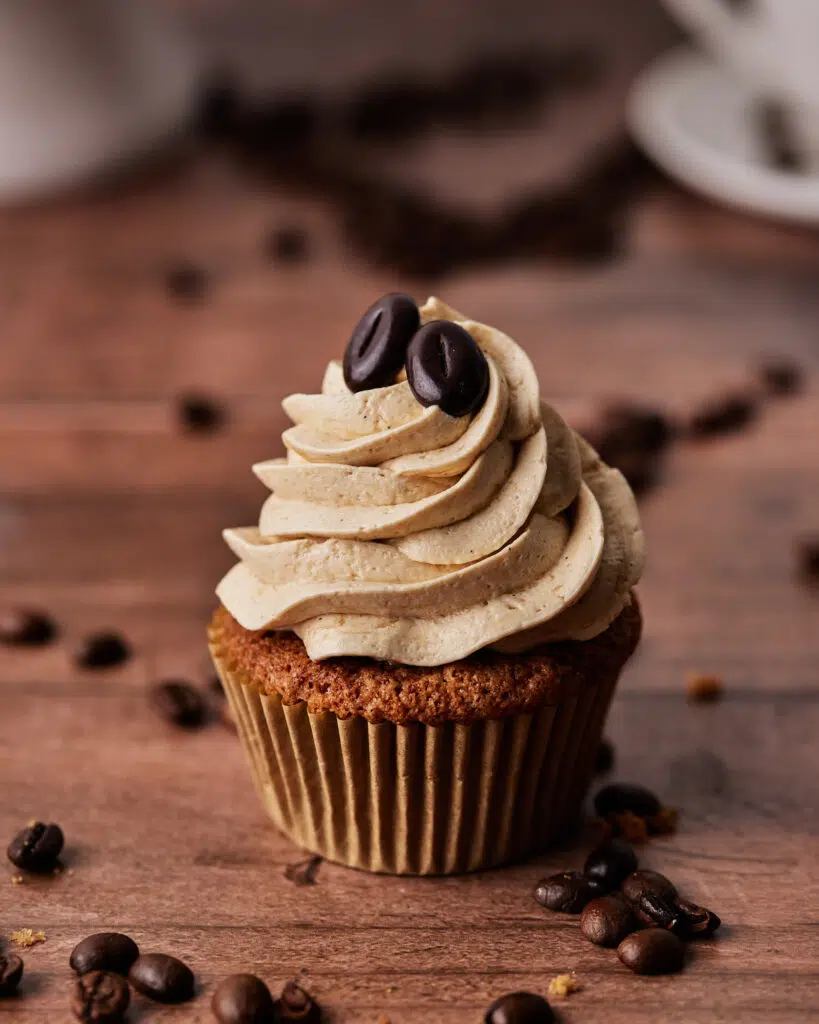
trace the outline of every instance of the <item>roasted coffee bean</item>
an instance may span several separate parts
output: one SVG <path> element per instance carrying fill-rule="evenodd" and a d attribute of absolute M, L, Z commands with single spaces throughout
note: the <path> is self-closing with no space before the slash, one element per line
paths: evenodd
<path fill-rule="evenodd" d="M 619 893 L 593 899 L 583 910 L 580 919 L 580 931 L 590 941 L 603 947 L 617 947 L 628 934 L 640 928 L 640 924 L 630 903 Z"/>
<path fill-rule="evenodd" d="M 265 252 L 269 259 L 275 263 L 284 264 L 292 264 L 304 262 L 308 258 L 310 249 L 308 233 L 303 229 L 295 226 L 277 228 L 270 232 L 265 241 Z"/>
<path fill-rule="evenodd" d="M 804 382 L 804 372 L 801 366 L 785 359 L 773 359 L 763 363 L 759 369 L 759 376 L 763 386 L 768 394 L 775 396 L 785 396 L 797 393 L 802 389 Z"/>
<path fill-rule="evenodd" d="M 244 973 L 232 975 L 222 981 L 215 990 L 211 1004 L 213 1014 L 220 1024 L 273 1024 L 275 1009 L 274 1001 L 266 984 L 255 975 Z"/>
<path fill-rule="evenodd" d="M 77 978 L 74 982 L 71 997 L 71 1009 L 77 1019 L 85 1024 L 120 1024 L 128 1007 L 130 1000 L 130 992 L 127 981 L 118 974 L 100 971 L 93 971 Z"/>
<path fill-rule="evenodd" d="M 608 739 L 604 738 L 600 741 L 595 757 L 594 772 L 598 775 L 606 774 L 611 771 L 614 765 L 615 755 L 613 744 Z"/>
<path fill-rule="evenodd" d="M 684 944 L 676 935 L 661 928 L 649 928 L 634 932 L 625 938 L 618 947 L 618 956 L 622 963 L 637 974 L 654 975 L 676 973 L 683 967 L 684 957 Z"/>
<path fill-rule="evenodd" d="M 678 925 L 675 931 L 683 938 L 710 937 L 721 925 L 721 920 L 717 914 L 705 908 L 691 902 L 677 898 L 676 907 L 679 914 Z"/>
<path fill-rule="evenodd" d="M 677 897 L 677 890 L 673 883 L 662 874 L 649 870 L 638 870 L 626 878 L 622 884 L 622 890 L 627 899 L 628 899 L 637 905 L 644 895 L 655 895 L 667 901 L 674 901 Z"/>
<path fill-rule="evenodd" d="M 94 971 L 112 972 L 126 976 L 131 966 L 139 956 L 138 946 L 129 936 L 115 932 L 102 932 L 93 934 L 82 940 L 72 951 L 69 962 L 72 969 L 79 974 L 85 974 Z"/>
<path fill-rule="evenodd" d="M 4 955 L 0 953 L 0 998 L 8 997 L 16 991 L 23 976 L 24 965 L 22 959 L 18 956 L 12 954 Z"/>
<path fill-rule="evenodd" d="M 181 303 L 192 304 L 201 302 L 207 293 L 208 279 L 206 271 L 201 267 L 193 263 L 184 261 L 167 268 L 165 280 L 167 291 L 172 298 Z"/>
<path fill-rule="evenodd" d="M 277 1021 L 282 1022 L 302 1022 L 302 1024 L 318 1024 L 321 1018 L 321 1010 L 319 1006 L 309 993 L 295 982 L 289 982 L 283 988 L 277 1008 Z"/>
<path fill-rule="evenodd" d="M 682 916 L 676 907 L 675 903 L 660 896 L 655 893 L 646 892 L 633 904 L 635 914 L 642 923 L 648 926 L 656 926 L 680 934 L 680 923 Z"/>
<path fill-rule="evenodd" d="M 175 957 L 158 953 L 140 954 L 129 970 L 128 979 L 133 987 L 142 994 L 157 1001 L 165 1003 L 180 1003 L 192 998 L 194 991 L 194 975 L 188 966 Z"/>
<path fill-rule="evenodd" d="M 13 839 L 8 848 L 7 853 L 9 860 L 20 869 L 33 873 L 49 873 L 53 871 L 64 844 L 63 832 L 58 825 L 36 822 L 23 830 Z"/>
<path fill-rule="evenodd" d="M 607 892 L 619 888 L 626 877 L 636 871 L 638 866 L 638 858 L 632 846 L 623 839 L 614 838 L 600 845 L 589 854 L 584 866 L 584 873 L 590 878 L 596 880 Z"/>
<path fill-rule="evenodd" d="M 751 423 L 758 413 L 758 403 L 754 395 L 749 392 L 736 392 L 708 400 L 688 418 L 687 431 L 691 438 L 701 439 L 738 432 Z"/>
<path fill-rule="evenodd" d="M 356 326 L 344 354 L 343 367 L 345 382 L 351 391 L 356 392 L 391 385 L 404 364 L 410 342 L 418 329 L 420 317 L 417 305 L 410 296 L 400 293 L 391 293 L 381 298 L 369 308 Z"/>
<path fill-rule="evenodd" d="M 597 883 L 577 871 L 566 871 L 544 878 L 537 885 L 534 893 L 535 901 L 547 909 L 572 914 L 579 914 L 590 900 L 603 894 L 603 890 Z"/>
<path fill-rule="evenodd" d="M 541 996 L 526 992 L 517 992 L 502 997 L 491 1005 L 484 1018 L 484 1024 L 548 1024 L 555 1020 L 554 1012 L 548 1002 Z"/>
<path fill-rule="evenodd" d="M 153 685 L 149 692 L 150 705 L 157 715 L 169 723 L 181 728 L 197 728 L 204 723 L 206 716 L 206 705 L 203 695 L 190 683 L 180 680 L 168 680 Z"/>
<path fill-rule="evenodd" d="M 485 398 L 489 383 L 489 371 L 485 356 L 473 338 L 463 327 L 450 321 L 439 320 L 428 323 L 415 334 L 407 351 L 406 364 L 408 381 L 414 395 L 422 406 L 438 405 L 446 414 L 455 417 L 464 416 L 480 407 Z"/>
<path fill-rule="evenodd" d="M 176 401 L 176 412 L 179 425 L 184 432 L 192 434 L 209 434 L 217 431 L 224 426 L 227 416 L 224 407 L 213 398 L 203 394 L 189 393 L 178 397 Z"/>
<path fill-rule="evenodd" d="M 630 813 L 642 818 L 649 818 L 658 814 L 662 808 L 659 800 L 651 791 L 640 785 L 624 783 L 618 783 L 606 786 L 597 793 L 594 800 L 595 811 L 600 817 L 605 818 L 612 814 L 621 814 Z"/>
<path fill-rule="evenodd" d="M 94 670 L 114 667 L 122 664 L 127 661 L 130 656 L 130 648 L 126 641 L 119 635 L 115 633 L 100 633 L 86 638 L 82 643 L 76 654 L 76 661 L 79 667 L 88 670 Z"/>
<path fill-rule="evenodd" d="M 45 646 L 54 640 L 57 634 L 57 627 L 53 620 L 43 613 L 31 610 L 18 608 L 3 609 L 0 615 L 0 642 L 12 646 L 23 646 L 32 647 Z"/>

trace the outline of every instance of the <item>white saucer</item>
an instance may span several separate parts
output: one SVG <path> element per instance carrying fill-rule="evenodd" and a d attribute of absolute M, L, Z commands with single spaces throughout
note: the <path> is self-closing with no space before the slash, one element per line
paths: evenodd
<path fill-rule="evenodd" d="M 722 202 L 759 213 L 802 223 L 819 224 L 819 174 L 807 175 L 777 170 L 768 165 L 756 124 L 754 95 L 748 88 L 707 57 L 685 46 L 663 56 L 647 69 L 634 86 L 629 100 L 627 115 L 631 130 L 646 152 L 671 175 L 693 189 Z"/>

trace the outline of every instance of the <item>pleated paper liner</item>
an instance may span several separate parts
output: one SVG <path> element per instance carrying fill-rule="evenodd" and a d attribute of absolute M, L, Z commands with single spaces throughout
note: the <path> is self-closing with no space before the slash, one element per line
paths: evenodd
<path fill-rule="evenodd" d="M 575 819 L 590 782 L 604 721 L 617 675 L 577 688 L 578 692 L 536 712 L 469 724 L 448 723 L 441 726 L 374 724 L 363 718 L 340 719 L 331 712 L 311 714 L 303 702 L 289 706 L 242 680 L 219 643 L 218 630 L 210 630 L 211 653 L 228 698 L 259 795 L 276 826 L 300 846 L 341 864 L 381 873 L 423 875 L 462 873 L 495 866 L 538 852 L 560 837 Z"/>

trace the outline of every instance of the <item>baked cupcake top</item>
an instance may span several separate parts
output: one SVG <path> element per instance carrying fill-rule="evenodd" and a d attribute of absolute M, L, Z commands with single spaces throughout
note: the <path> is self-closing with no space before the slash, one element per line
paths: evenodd
<path fill-rule="evenodd" d="M 603 463 L 594 451 L 541 397 L 531 361 L 513 340 L 496 329 L 467 318 L 433 297 L 419 311 L 408 297 L 393 295 L 380 300 L 361 318 L 342 363 L 330 362 L 319 395 L 290 395 L 282 404 L 294 425 L 282 435 L 288 457 L 256 464 L 253 471 L 272 492 L 263 506 L 258 526 L 225 530 L 224 538 L 240 560 L 216 588 L 220 601 L 246 630 L 290 629 L 301 638 L 311 659 L 361 656 L 419 666 L 443 665 L 490 646 L 509 652 L 528 650 L 548 641 L 590 639 L 605 630 L 626 605 L 643 567 L 643 538 L 634 498 L 623 476 Z"/>

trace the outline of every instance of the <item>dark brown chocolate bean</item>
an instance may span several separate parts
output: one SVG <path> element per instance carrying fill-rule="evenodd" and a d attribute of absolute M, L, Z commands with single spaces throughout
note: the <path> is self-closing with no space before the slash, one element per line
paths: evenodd
<path fill-rule="evenodd" d="M 22 959 L 18 956 L 12 954 L 6 955 L 0 954 L 0 998 L 4 998 L 9 996 L 16 992 L 23 975 L 24 965 Z"/>
<path fill-rule="evenodd" d="M 213 398 L 207 395 L 190 393 L 178 397 L 176 401 L 177 419 L 182 430 L 191 434 L 206 434 L 215 433 L 225 424 L 227 417 L 224 407 Z"/>
<path fill-rule="evenodd" d="M 157 715 L 167 722 L 181 728 L 197 728 L 204 723 L 206 715 L 206 705 L 203 695 L 190 683 L 180 680 L 169 680 L 152 685 L 149 694 L 150 705 Z"/>
<path fill-rule="evenodd" d="M 130 648 L 126 641 L 119 635 L 115 633 L 100 633 L 86 638 L 82 643 L 76 654 L 76 661 L 79 667 L 88 670 L 97 670 L 118 666 L 127 661 L 130 656 Z"/>
<path fill-rule="evenodd" d="M 275 1005 L 271 994 L 266 984 L 255 975 L 244 973 L 232 975 L 222 981 L 215 990 L 211 1004 L 212 1011 L 219 1024 L 274 1024 Z"/>
<path fill-rule="evenodd" d="M 484 1024 L 548 1024 L 555 1020 L 554 1012 L 548 1002 L 541 996 L 526 992 L 517 992 L 502 997 L 491 1005 L 484 1018 Z"/>
<path fill-rule="evenodd" d="M 152 953 L 140 955 L 131 967 L 128 978 L 132 986 L 140 993 L 159 1002 L 168 1003 L 180 1003 L 192 998 L 194 991 L 194 976 L 189 967 L 177 958 L 165 954 Z"/>
<path fill-rule="evenodd" d="M 541 906 L 554 911 L 572 914 L 579 914 L 590 900 L 602 895 L 604 891 L 597 883 L 577 871 L 568 871 L 555 874 L 541 880 L 537 885 L 534 892 L 534 898 Z"/>
<path fill-rule="evenodd" d="M 72 969 L 79 974 L 85 974 L 94 971 L 112 972 L 126 976 L 131 966 L 139 956 L 138 946 L 129 936 L 114 932 L 102 932 L 90 935 L 77 944 L 71 954 L 69 963 Z"/>
<path fill-rule="evenodd" d="M 649 870 L 638 870 L 626 878 L 622 884 L 622 890 L 627 899 L 636 904 L 646 895 L 655 895 L 667 901 L 674 901 L 677 897 L 677 890 L 674 884 L 662 874 Z"/>
<path fill-rule="evenodd" d="M 597 793 L 594 800 L 595 811 L 600 817 L 605 818 L 611 814 L 621 814 L 630 813 L 643 818 L 649 818 L 659 814 L 661 807 L 659 799 L 649 790 L 641 785 L 624 783 L 618 783 L 606 786 Z"/>
<path fill-rule="evenodd" d="M 640 924 L 630 904 L 619 892 L 590 901 L 583 910 L 580 919 L 580 931 L 590 941 L 603 947 L 617 947 L 627 935 L 639 928 Z"/>
<path fill-rule="evenodd" d="M 675 973 L 682 969 L 684 961 L 684 944 L 676 935 L 661 928 L 648 928 L 641 931 L 634 932 L 625 938 L 618 947 L 618 956 L 622 963 L 636 974 L 654 975 Z"/>
<path fill-rule="evenodd" d="M 57 861 L 64 844 L 64 837 L 59 825 L 36 822 L 23 830 L 13 839 L 8 848 L 7 853 L 9 860 L 19 868 L 32 873 L 51 873 L 57 865 Z"/>
<path fill-rule="evenodd" d="M 638 866 L 638 858 L 632 846 L 623 839 L 615 838 L 600 845 L 589 854 L 584 866 L 584 873 L 597 882 L 607 891 L 618 889 L 626 877 L 636 871 Z"/>
<path fill-rule="evenodd" d="M 751 423 L 758 413 L 758 404 L 755 396 L 750 393 L 738 392 L 727 394 L 707 401 L 689 417 L 687 428 L 689 436 L 696 439 L 703 439 L 738 432 Z"/>
<path fill-rule="evenodd" d="M 51 618 L 43 613 L 27 609 L 15 608 L 7 608 L 0 613 L 0 642 L 12 646 L 38 647 L 47 645 L 55 639 L 58 631 L 55 623 Z"/>
<path fill-rule="evenodd" d="M 310 994 L 295 982 L 289 982 L 283 988 L 277 1008 L 277 1021 L 282 1022 L 301 1022 L 301 1024 L 317 1024 L 321 1019 L 321 1010 L 319 1006 Z"/>
<path fill-rule="evenodd" d="M 446 414 L 455 417 L 464 416 L 480 407 L 485 398 L 489 383 L 489 371 L 485 356 L 473 338 L 463 327 L 450 321 L 439 320 L 428 323 L 415 334 L 407 352 L 406 365 L 408 380 L 413 393 L 422 406 L 438 405 Z"/>
<path fill-rule="evenodd" d="M 343 369 L 345 382 L 351 391 L 356 392 L 391 385 L 404 365 L 408 347 L 418 328 L 420 317 L 417 305 L 410 296 L 400 293 L 392 293 L 384 296 L 370 307 L 356 326 L 344 354 Z"/>
<path fill-rule="evenodd" d="M 201 302 L 207 293 L 208 281 L 208 275 L 203 268 L 191 262 L 183 261 L 167 269 L 165 280 L 166 286 L 169 296 L 180 303 L 193 304 Z"/>
<path fill-rule="evenodd" d="M 654 893 L 646 892 L 633 904 L 635 914 L 644 925 L 663 928 L 681 934 L 681 923 L 682 914 L 676 909 L 676 904 Z"/>
<path fill-rule="evenodd" d="M 721 925 L 721 920 L 718 915 L 706 908 L 685 900 L 677 899 L 676 906 L 679 913 L 678 924 L 676 931 L 682 938 L 691 938 L 710 937 Z"/>
<path fill-rule="evenodd" d="M 613 744 L 608 739 L 604 738 L 600 741 L 595 757 L 594 772 L 598 775 L 606 774 L 611 771 L 614 765 L 615 755 Z"/>
<path fill-rule="evenodd" d="M 73 985 L 71 996 L 71 1009 L 77 1019 L 85 1024 L 120 1024 L 128 1007 L 130 1000 L 130 992 L 127 981 L 118 974 L 99 971 L 93 971 L 77 978 Z"/>

